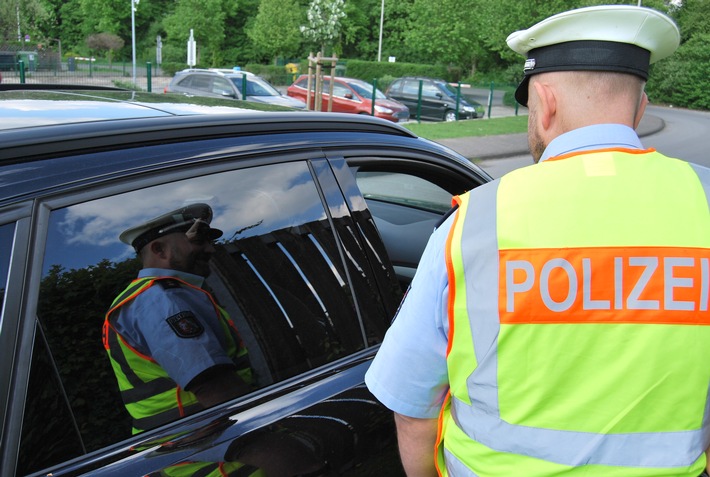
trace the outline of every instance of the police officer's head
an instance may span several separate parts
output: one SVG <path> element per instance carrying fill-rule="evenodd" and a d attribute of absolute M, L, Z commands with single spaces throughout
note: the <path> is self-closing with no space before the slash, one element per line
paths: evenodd
<path fill-rule="evenodd" d="M 514 32 L 506 39 L 510 48 L 526 57 L 523 79 L 515 93 L 516 101 L 530 109 L 529 125 L 530 147 L 536 161 L 550 140 L 560 134 L 586 125 L 602 123 L 618 123 L 636 127 L 641 118 L 647 101 L 643 88 L 648 77 L 649 65 L 672 54 L 678 47 L 680 40 L 678 28 L 669 17 L 653 9 L 626 5 L 609 5 L 577 9 L 555 15 L 525 30 Z"/>
<path fill-rule="evenodd" d="M 141 258 L 145 268 L 167 268 L 203 276 L 209 275 L 209 260 L 214 250 L 214 241 L 222 236 L 223 232 L 210 226 L 212 218 L 212 210 L 208 204 L 197 203 L 185 206 L 152 219 L 124 231 L 119 237 L 122 242 L 132 245 Z"/>

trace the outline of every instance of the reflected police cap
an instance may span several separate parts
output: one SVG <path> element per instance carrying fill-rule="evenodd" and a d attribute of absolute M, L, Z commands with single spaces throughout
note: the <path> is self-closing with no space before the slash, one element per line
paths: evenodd
<path fill-rule="evenodd" d="M 133 246 L 137 253 L 149 242 L 166 235 L 179 232 L 197 231 L 201 232 L 206 231 L 210 240 L 214 240 L 222 236 L 223 232 L 218 229 L 210 227 L 213 214 L 210 206 L 203 203 L 195 203 L 180 208 L 149 220 L 139 225 L 129 228 L 120 234 L 119 239 L 123 242 Z"/>

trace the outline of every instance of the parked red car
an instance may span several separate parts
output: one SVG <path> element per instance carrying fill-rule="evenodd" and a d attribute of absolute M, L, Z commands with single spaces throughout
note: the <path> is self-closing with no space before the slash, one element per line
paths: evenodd
<path fill-rule="evenodd" d="M 373 86 L 364 81 L 358 79 L 341 77 L 332 77 L 333 85 L 332 112 L 338 112 L 360 114 L 372 114 L 372 108 Z M 409 120 L 409 108 L 398 101 L 390 100 L 380 91 L 375 88 L 374 93 L 375 99 L 374 116 L 396 122 Z M 301 75 L 287 90 L 287 95 L 305 102 L 307 101 L 308 75 Z M 327 111 L 331 79 L 328 75 L 323 78 L 321 111 Z M 311 89 L 312 93 L 309 108 L 314 109 L 315 100 L 313 93 L 315 86 L 315 78 L 312 77 Z"/>

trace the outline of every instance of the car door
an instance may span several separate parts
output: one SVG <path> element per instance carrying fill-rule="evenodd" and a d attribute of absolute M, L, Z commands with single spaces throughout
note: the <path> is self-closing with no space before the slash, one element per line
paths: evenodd
<path fill-rule="evenodd" d="M 14 301 L 4 308 L 2 340 L 10 339 L 4 328 L 15 320 L 19 346 L 7 346 L 2 353 L 18 350 L 7 362 L 17 363 L 13 398 L 7 401 L 9 426 L 3 426 L 2 475 L 77 475 L 91 470 L 101 475 L 192 475 L 211 470 L 248 475 L 346 475 L 353 466 L 373 466 L 371 456 L 380 456 L 400 476 L 391 414 L 372 398 L 363 386 L 364 374 L 401 297 L 394 276 L 363 202 L 349 196 L 349 206 L 335 177 L 349 171 L 342 160 L 327 161 L 317 152 L 263 156 L 231 164 L 227 154 L 213 165 L 206 164 L 205 151 L 192 148 L 200 165 L 158 171 L 43 198 L 35 208 L 23 207 L 23 231 L 15 230 L 14 221 L 0 228 L 0 239 L 12 245 L 0 251 L 0 268 L 11 256 L 20 271 L 29 250 L 33 254 L 25 274 L 10 288 Z M 105 311 L 118 292 L 135 277 L 140 265 L 131 249 L 117 240 L 120 230 L 189 201 L 209 202 L 215 213 L 213 224 L 226 232 L 218 245 L 208 285 L 237 326 L 247 350 L 256 380 L 253 393 L 134 436 L 100 335 Z M 143 162 L 176 154 L 172 145 L 140 149 Z M 131 156 L 131 151 L 110 151 L 83 158 L 88 161 Z M 14 268 L 5 266 L 6 284 Z M 376 254 L 381 258 L 374 266 L 369 259 Z M 28 240 L 30 228 L 36 233 Z"/>

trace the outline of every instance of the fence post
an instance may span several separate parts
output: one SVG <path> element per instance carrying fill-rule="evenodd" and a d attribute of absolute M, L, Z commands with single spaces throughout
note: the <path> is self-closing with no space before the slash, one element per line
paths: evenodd
<path fill-rule="evenodd" d="M 456 121 L 460 120 L 459 119 L 459 107 L 461 95 L 461 83 L 459 80 L 457 87 L 457 93 L 456 102 L 455 113 Z"/>
<path fill-rule="evenodd" d="M 146 62 L 147 83 L 147 92 L 152 92 L 152 67 L 151 62 Z"/>
<path fill-rule="evenodd" d="M 20 82 L 21 84 L 25 84 L 26 80 L 25 79 L 25 68 L 24 61 L 22 60 L 18 60 L 18 64 L 20 72 Z"/>
<path fill-rule="evenodd" d="M 423 89 L 423 80 L 419 80 L 418 94 L 417 113 L 417 122 L 419 123 L 422 121 L 420 120 L 421 112 L 422 95 Z"/>
<path fill-rule="evenodd" d="M 494 88 L 494 82 L 491 82 L 490 85 L 490 98 L 488 108 L 488 117 L 490 120 L 491 114 L 492 104 L 493 100 Z"/>
<path fill-rule="evenodd" d="M 247 76 L 245 72 L 243 72 L 242 75 L 242 100 L 247 100 Z"/>
<path fill-rule="evenodd" d="M 375 114 L 375 102 L 377 87 L 377 78 L 374 78 L 373 81 L 372 97 L 371 104 L 371 115 L 374 116 Z"/>

